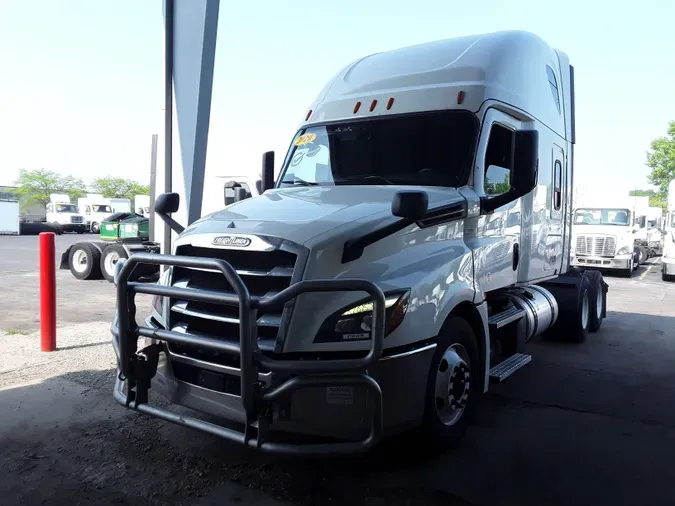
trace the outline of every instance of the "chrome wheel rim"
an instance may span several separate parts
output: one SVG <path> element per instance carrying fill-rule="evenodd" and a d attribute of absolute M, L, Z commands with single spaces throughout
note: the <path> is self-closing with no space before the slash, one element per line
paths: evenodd
<path fill-rule="evenodd" d="M 587 291 L 583 293 L 582 306 L 582 316 L 581 314 L 582 322 L 582 326 L 584 329 L 588 328 L 589 320 L 589 312 L 590 314 L 589 306 L 588 293 Z"/>
<path fill-rule="evenodd" d="M 104 261 L 104 267 L 106 271 L 110 276 L 114 275 L 115 264 L 116 265 L 120 258 L 119 254 L 114 251 L 107 254 Z"/>
<path fill-rule="evenodd" d="M 79 274 L 85 271 L 88 265 L 87 256 L 85 250 L 78 249 L 73 253 L 72 262 L 73 267 Z"/>
<path fill-rule="evenodd" d="M 469 355 L 464 347 L 460 344 L 453 344 L 444 353 L 437 367 L 435 382 L 435 405 L 437 414 L 440 421 L 447 426 L 455 425 L 461 418 L 467 406 L 471 383 L 471 371 Z"/>

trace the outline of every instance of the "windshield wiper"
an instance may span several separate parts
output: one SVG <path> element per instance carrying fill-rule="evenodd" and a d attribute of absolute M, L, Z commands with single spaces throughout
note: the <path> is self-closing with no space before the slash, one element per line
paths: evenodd
<path fill-rule="evenodd" d="M 293 180 L 282 180 L 282 183 L 287 184 L 297 185 L 304 186 L 319 186 L 319 183 L 313 182 L 309 182 L 295 176 Z"/>

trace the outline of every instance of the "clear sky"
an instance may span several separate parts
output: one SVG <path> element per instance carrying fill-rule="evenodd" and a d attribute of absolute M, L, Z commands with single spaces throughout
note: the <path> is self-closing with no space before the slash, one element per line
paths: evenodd
<path fill-rule="evenodd" d="M 263 150 L 275 149 L 279 163 L 309 103 L 332 75 L 349 62 L 367 54 L 432 40 L 505 29 L 523 29 L 539 34 L 552 45 L 567 52 L 576 70 L 577 114 L 576 179 L 580 185 L 598 185 L 599 190 L 610 187 L 646 187 L 645 153 L 652 138 L 665 134 L 668 120 L 675 120 L 675 66 L 672 61 L 675 44 L 675 0 L 612 1 L 606 0 L 570 0 L 558 3 L 541 0 L 484 0 L 480 3 L 433 0 L 333 0 L 329 1 L 251 0 L 243 2 L 221 1 L 207 174 L 258 173 Z M 162 129 L 162 0 L 0 0 L 0 184 L 12 183 L 19 168 L 46 168 L 88 180 L 111 173 L 148 182 L 151 134 Z"/>

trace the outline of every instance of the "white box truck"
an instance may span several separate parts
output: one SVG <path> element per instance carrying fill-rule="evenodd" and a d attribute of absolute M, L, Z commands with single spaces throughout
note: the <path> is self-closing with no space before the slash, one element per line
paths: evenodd
<path fill-rule="evenodd" d="M 17 199 L 10 199 L 0 198 L 0 235 L 19 235 L 20 231 L 20 205 Z"/>
<path fill-rule="evenodd" d="M 150 214 L 150 195 L 134 195 L 134 207 L 136 213 L 147 218 Z"/>
<path fill-rule="evenodd" d="M 81 234 L 87 231 L 87 226 L 83 215 L 79 213 L 76 205 L 71 202 L 70 197 L 66 194 L 50 194 L 50 201 L 46 207 L 46 221 L 54 229 L 57 234 L 61 234 L 64 232 L 75 232 Z"/>
<path fill-rule="evenodd" d="M 665 232 L 663 237 L 662 272 L 662 279 L 665 281 L 675 281 L 675 179 L 669 183 L 667 199 L 667 208 L 665 220 Z"/>
<path fill-rule="evenodd" d="M 412 429 L 429 448 L 444 449 L 461 440 L 479 398 L 493 382 L 501 382 L 531 361 L 525 343 L 543 334 L 578 343 L 600 327 L 605 315 L 607 287 L 599 272 L 570 269 L 575 128 L 573 69 L 566 55 L 531 33 L 515 31 L 473 36 L 427 43 L 365 57 L 338 71 L 303 114 L 275 184 L 272 153 L 263 156 L 261 195 L 240 200 L 183 228 L 169 216 L 179 209 L 179 194 L 158 195 L 154 210 L 179 234 L 171 254 L 136 254 L 116 266 L 117 308 L 111 329 L 118 367 L 114 398 L 128 408 L 264 450 L 312 454 L 357 452 L 372 448 L 382 437 Z M 167 267 L 156 285 L 137 283 L 130 277 L 141 263 Z M 152 314 L 138 327 L 133 298 L 140 293 L 154 295 Z M 179 414 L 148 399 L 149 388 L 170 402 L 193 409 Z M 310 441 L 278 437 L 283 433 L 312 437 Z"/>
<path fill-rule="evenodd" d="M 114 212 L 109 199 L 105 198 L 100 194 L 88 193 L 86 197 L 78 198 L 78 210 L 85 218 L 85 222 L 89 231 L 98 234 L 100 231 L 100 224 L 109 216 Z"/>

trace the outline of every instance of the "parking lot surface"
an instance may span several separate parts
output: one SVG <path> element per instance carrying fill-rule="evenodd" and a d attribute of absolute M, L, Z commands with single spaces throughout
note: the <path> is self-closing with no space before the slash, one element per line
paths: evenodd
<path fill-rule="evenodd" d="M 76 281 L 67 270 L 59 273 L 59 351 L 49 354 L 39 353 L 37 328 L 36 271 L 12 271 L 11 262 L 25 262 L 5 258 L 5 252 L 21 251 L 0 239 L 0 268 L 6 302 L 0 313 L 0 407 L 0 463 L 4 471 L 0 477 L 1 504 L 109 504 L 380 505 L 673 505 L 675 498 L 672 457 L 675 452 L 675 285 L 661 282 L 659 265 L 644 266 L 629 280 L 609 276 L 608 313 L 601 330 L 582 344 L 567 344 L 538 340 L 528 345 L 534 361 L 484 397 L 477 420 L 460 448 L 435 459 L 420 459 L 404 439 L 387 442 L 379 451 L 363 456 L 335 459 L 281 458 L 249 451 L 216 438 L 127 411 L 112 400 L 114 356 L 109 341 L 109 326 L 114 308 L 114 286 L 104 281 Z M 57 237 L 57 253 L 71 239 L 68 235 Z"/>

